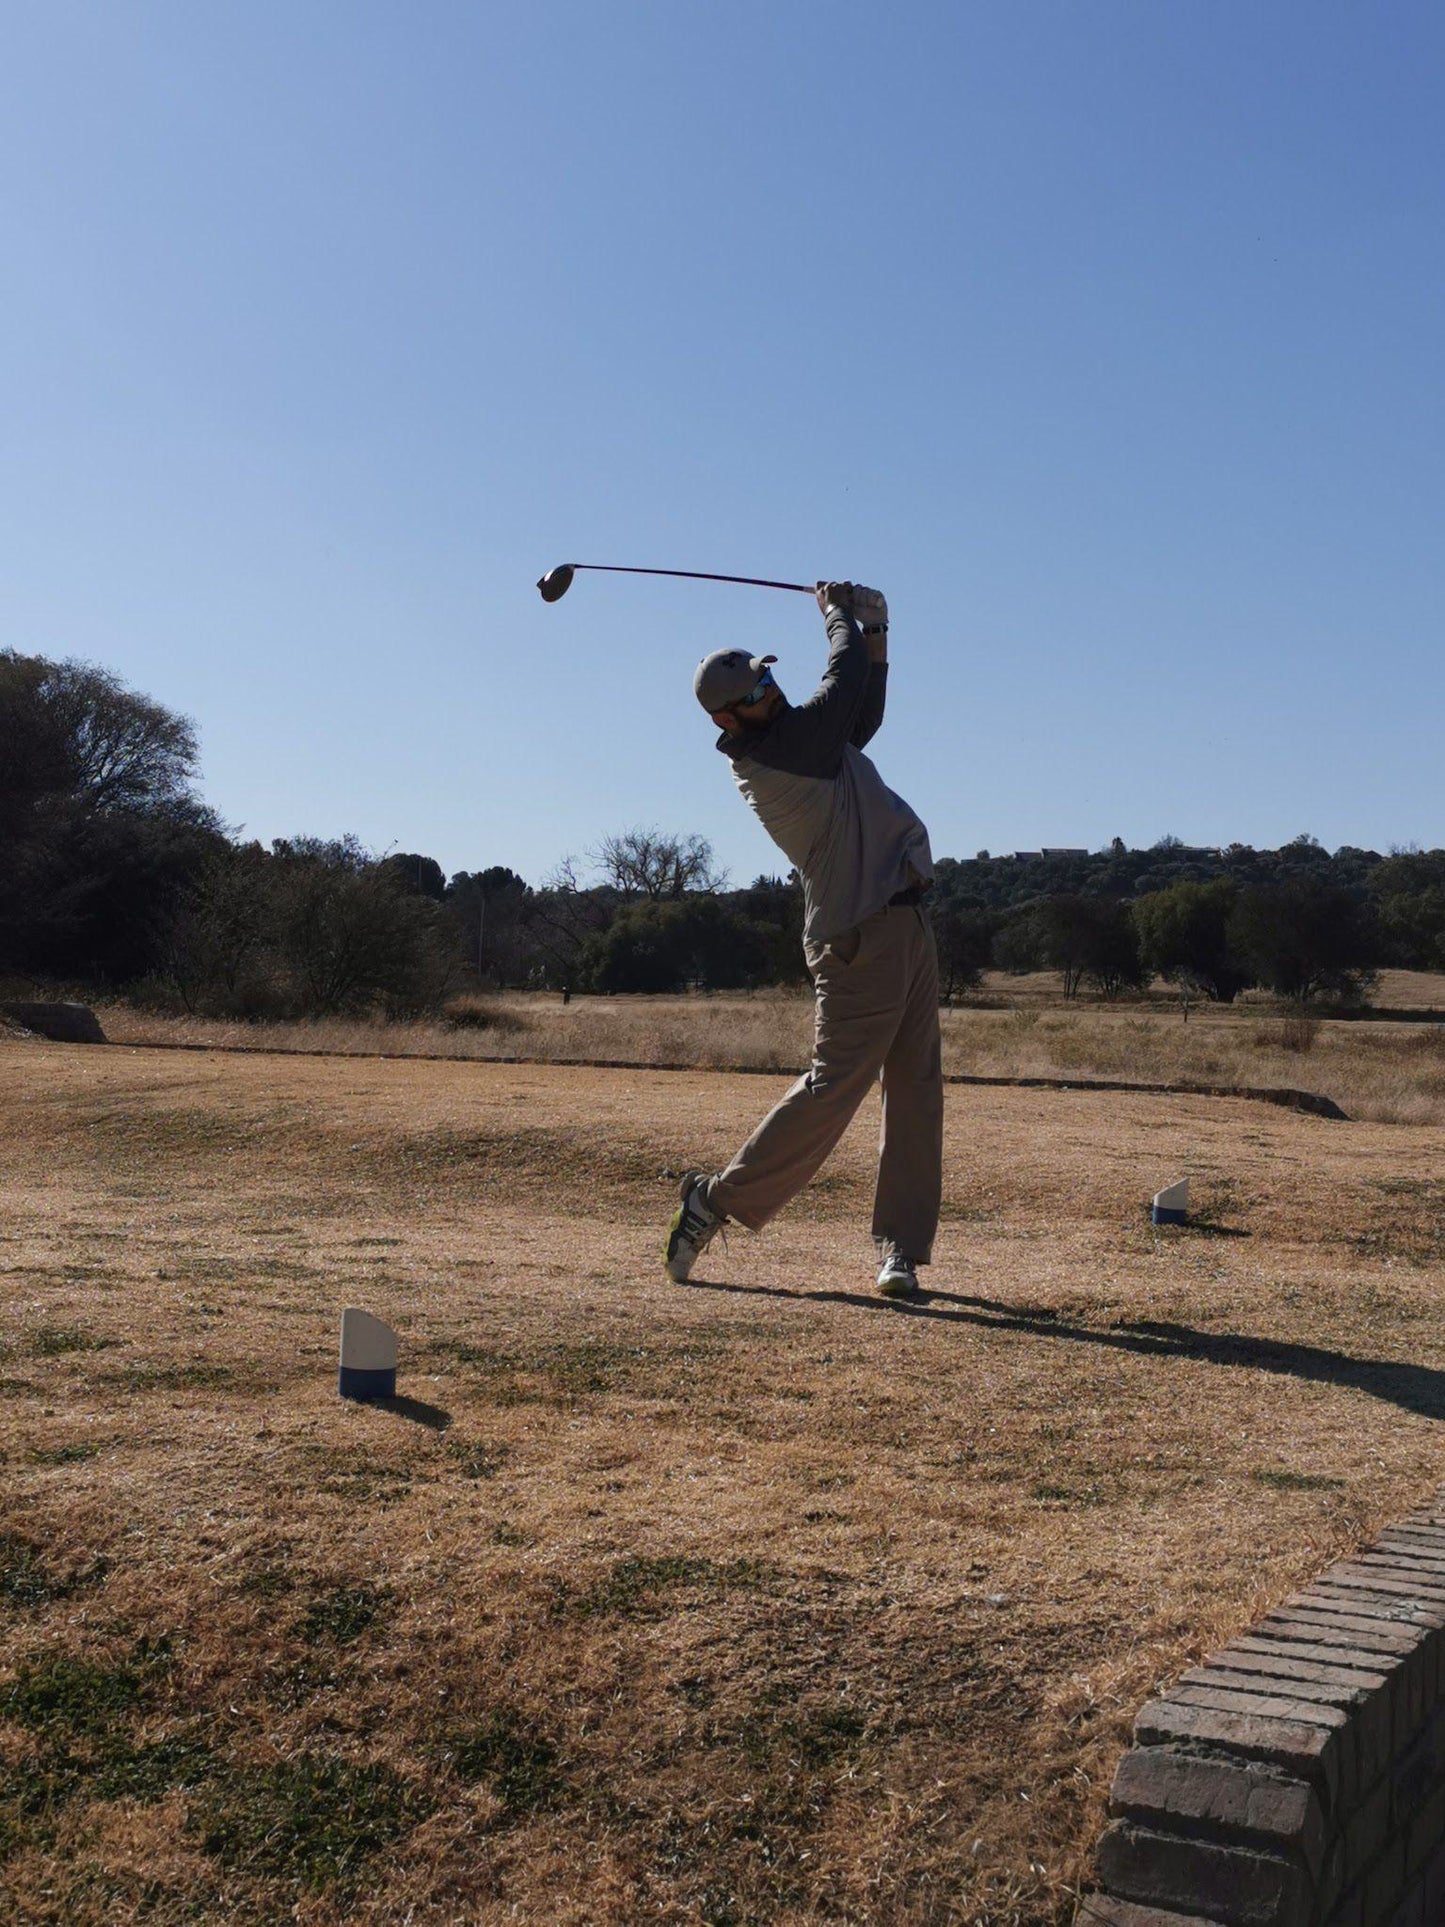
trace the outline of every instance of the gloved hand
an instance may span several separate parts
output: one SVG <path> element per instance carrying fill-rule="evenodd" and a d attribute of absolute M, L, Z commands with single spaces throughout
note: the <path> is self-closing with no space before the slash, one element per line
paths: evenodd
<path fill-rule="evenodd" d="M 888 624 L 888 609 L 886 599 L 880 591 L 855 584 L 852 596 L 852 607 L 855 618 L 862 629 L 886 628 Z"/>
<path fill-rule="evenodd" d="M 825 614 L 830 607 L 836 607 L 849 613 L 853 608 L 854 586 L 851 582 L 819 581 L 816 586 L 815 594 L 819 607 Z"/>

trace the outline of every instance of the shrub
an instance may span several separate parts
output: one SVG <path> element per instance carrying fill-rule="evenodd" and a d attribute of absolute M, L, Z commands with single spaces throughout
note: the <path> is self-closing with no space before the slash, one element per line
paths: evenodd
<path fill-rule="evenodd" d="M 450 1027 L 458 1029 L 490 1030 L 510 1034 L 519 1033 L 531 1028 L 526 1018 L 510 1007 L 473 997 L 460 997 L 449 1002 L 445 1009 L 445 1020 Z"/>

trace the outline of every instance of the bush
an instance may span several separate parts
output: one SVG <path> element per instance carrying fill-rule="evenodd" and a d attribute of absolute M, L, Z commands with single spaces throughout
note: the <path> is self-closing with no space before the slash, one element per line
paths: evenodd
<path fill-rule="evenodd" d="M 1318 1038 L 1321 1026 L 1320 1018 L 1303 1010 L 1284 1014 L 1277 1022 L 1262 1024 L 1255 1030 L 1252 1041 L 1256 1049 L 1281 1050 L 1304 1055 L 1312 1051 Z"/>
<path fill-rule="evenodd" d="M 187 1011 L 248 1019 L 281 1019 L 379 1011 L 399 1019 L 435 1010 L 453 987 L 461 965 L 457 929 L 439 902 L 413 888 L 403 870 L 376 862 L 350 838 L 326 844 L 309 838 L 278 842 L 269 854 L 258 845 L 229 849 L 209 863 L 171 923 L 165 979 Z"/>
<path fill-rule="evenodd" d="M 444 1015 L 449 1026 L 458 1029 L 490 1030 L 509 1034 L 522 1032 L 530 1028 L 526 1019 L 516 1011 L 506 1006 L 488 1002 L 475 997 L 463 997 L 454 999 L 446 1005 Z"/>

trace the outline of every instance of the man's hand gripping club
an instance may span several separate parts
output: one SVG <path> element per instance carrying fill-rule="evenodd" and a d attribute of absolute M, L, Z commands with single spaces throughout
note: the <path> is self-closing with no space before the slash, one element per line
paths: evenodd
<path fill-rule="evenodd" d="M 854 616 L 867 642 L 870 661 L 886 662 L 888 622 L 888 609 L 885 596 L 877 590 L 848 582 L 818 582 L 815 592 L 818 604 L 825 616 L 830 608 L 837 608 Z"/>

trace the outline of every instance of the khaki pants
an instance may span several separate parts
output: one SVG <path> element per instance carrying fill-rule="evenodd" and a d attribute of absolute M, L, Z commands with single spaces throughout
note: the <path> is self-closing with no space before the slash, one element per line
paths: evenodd
<path fill-rule="evenodd" d="M 927 916 L 919 907 L 886 907 L 825 946 L 805 947 L 817 999 L 813 1065 L 760 1124 L 726 1168 L 710 1180 L 706 1198 L 711 1209 L 759 1230 L 810 1181 L 837 1143 L 875 1081 L 882 1077 L 883 1117 L 872 1233 L 881 1255 L 897 1252 L 921 1264 L 930 1261 L 941 1198 L 943 1098 L 936 949 Z"/>

